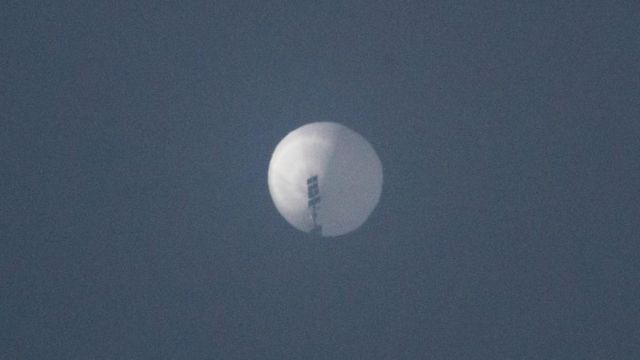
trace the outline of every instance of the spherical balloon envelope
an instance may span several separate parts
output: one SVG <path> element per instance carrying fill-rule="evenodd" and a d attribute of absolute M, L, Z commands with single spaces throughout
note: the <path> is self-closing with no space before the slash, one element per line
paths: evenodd
<path fill-rule="evenodd" d="M 283 217 L 293 226 L 299 230 L 325 236 L 338 236 L 351 232 L 363 224 L 377 205 L 381 195 L 383 178 L 382 165 L 375 151 L 366 139 L 352 130 L 340 124 L 329 122 L 315 122 L 303 126 L 291 132 L 277 145 L 270 162 L 268 174 L 269 190 L 276 207 Z"/>

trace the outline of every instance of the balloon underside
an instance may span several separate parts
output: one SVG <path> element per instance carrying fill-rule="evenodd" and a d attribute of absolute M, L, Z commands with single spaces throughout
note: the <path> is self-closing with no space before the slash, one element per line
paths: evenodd
<path fill-rule="evenodd" d="M 379 200 L 382 188 L 382 165 L 373 148 L 363 137 L 352 130 L 340 124 L 327 122 L 318 122 L 305 125 L 288 134 L 276 147 L 269 166 L 268 179 L 269 190 L 276 207 L 283 217 L 293 226 L 302 231 L 309 232 L 316 230 L 323 236 L 337 236 L 353 231 L 362 225 L 373 211 Z"/>

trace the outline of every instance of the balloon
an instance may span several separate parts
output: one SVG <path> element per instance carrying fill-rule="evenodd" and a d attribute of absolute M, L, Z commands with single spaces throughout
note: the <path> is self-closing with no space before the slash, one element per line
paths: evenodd
<path fill-rule="evenodd" d="M 277 210 L 294 227 L 302 231 L 323 236 L 339 236 L 355 230 L 363 224 L 375 208 L 380 198 L 383 180 L 382 165 L 375 151 L 366 139 L 352 130 L 340 124 L 331 122 L 315 122 L 303 126 L 291 132 L 276 146 L 269 165 L 268 176 L 268 184 L 270 193 Z"/>

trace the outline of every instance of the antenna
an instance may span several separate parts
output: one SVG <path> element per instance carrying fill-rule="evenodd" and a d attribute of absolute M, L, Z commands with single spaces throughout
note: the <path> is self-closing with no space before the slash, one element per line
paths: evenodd
<path fill-rule="evenodd" d="M 308 206 L 311 210 L 311 218 L 313 222 L 313 227 L 310 232 L 310 234 L 318 236 L 322 236 L 322 226 L 317 222 L 319 204 L 321 200 L 318 179 L 318 175 L 313 175 L 307 179 L 308 199 Z"/>

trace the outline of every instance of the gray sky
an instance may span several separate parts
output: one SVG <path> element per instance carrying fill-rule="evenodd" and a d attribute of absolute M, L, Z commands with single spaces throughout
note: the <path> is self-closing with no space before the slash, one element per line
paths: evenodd
<path fill-rule="evenodd" d="M 251 1 L 115 4 L 107 3 L 34 5 L 27 1 L 5 1 L 0 7 L 0 271 L 0 359 L 218 358 L 521 359 L 635 359 L 640 357 L 639 165 L 640 141 L 640 7 L 634 2 L 491 2 L 413 1 L 283 2 Z M 385 183 L 379 206 L 367 223 L 355 233 L 333 240 L 312 239 L 294 229 L 278 214 L 268 194 L 266 176 L 270 153 L 283 135 L 305 123 L 318 120 L 341 122 L 369 139 L 383 162 Z"/>

